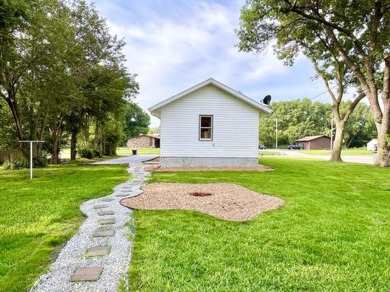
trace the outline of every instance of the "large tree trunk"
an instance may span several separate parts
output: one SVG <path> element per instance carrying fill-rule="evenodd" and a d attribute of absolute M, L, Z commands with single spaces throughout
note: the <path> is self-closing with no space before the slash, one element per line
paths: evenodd
<path fill-rule="evenodd" d="M 56 130 L 53 130 L 52 133 L 52 147 L 51 160 L 51 164 L 59 164 L 59 159 L 58 154 L 59 150 L 58 143 L 58 135 Z"/>
<path fill-rule="evenodd" d="M 70 157 L 71 161 L 75 161 L 76 160 L 76 156 L 77 152 L 76 153 L 77 141 L 77 131 L 72 131 L 71 136 L 70 153 Z"/>
<path fill-rule="evenodd" d="M 376 123 L 378 132 L 378 147 L 377 154 L 375 158 L 374 164 L 381 167 L 390 167 L 390 102 L 388 101 L 384 106 L 383 115 L 381 123 Z"/>
<path fill-rule="evenodd" d="M 8 97 L 2 94 L 3 95 L 1 95 L 8 105 L 11 111 L 15 124 L 17 132 L 17 136 L 20 141 L 25 140 L 25 138 L 23 128 L 21 123 L 19 111 L 17 102 L 16 101 L 15 96 L 10 96 L 10 94 L 8 91 Z M 29 159 L 30 154 L 29 147 L 28 143 L 21 143 L 20 149 L 21 149 L 23 156 L 27 159 Z"/>
<path fill-rule="evenodd" d="M 60 162 L 59 156 L 60 150 L 60 145 L 62 134 L 62 127 L 61 129 L 62 123 L 62 118 L 58 116 L 58 120 L 54 123 L 51 125 L 53 125 L 51 129 L 52 141 L 52 147 L 51 160 L 51 164 L 59 164 Z"/>
<path fill-rule="evenodd" d="M 330 161 L 337 162 L 342 162 L 341 155 L 342 146 L 344 137 L 345 129 L 345 122 L 342 120 L 337 121 L 337 119 L 335 119 L 336 129 L 335 140 L 334 138 Z"/>

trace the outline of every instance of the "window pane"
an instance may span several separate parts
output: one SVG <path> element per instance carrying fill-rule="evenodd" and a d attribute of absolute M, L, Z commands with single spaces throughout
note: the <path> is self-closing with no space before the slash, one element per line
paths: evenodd
<path fill-rule="evenodd" d="M 201 117 L 201 127 L 211 127 L 211 117 Z"/>
<path fill-rule="evenodd" d="M 211 139 L 211 129 L 201 129 L 201 138 L 204 139 Z"/>
<path fill-rule="evenodd" d="M 212 140 L 213 138 L 213 117 L 211 116 L 200 116 L 200 126 L 199 124 L 200 135 L 199 135 L 201 140 Z"/>

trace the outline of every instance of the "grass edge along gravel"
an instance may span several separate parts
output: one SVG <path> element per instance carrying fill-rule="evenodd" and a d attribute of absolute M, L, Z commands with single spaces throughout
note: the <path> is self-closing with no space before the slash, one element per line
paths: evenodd
<path fill-rule="evenodd" d="M 390 285 L 390 212 L 388 169 L 376 168 L 372 166 L 346 163 L 332 163 L 320 160 L 269 157 L 260 159 L 261 163 L 275 168 L 276 172 L 208 172 L 154 173 L 151 182 L 174 182 L 193 183 L 230 182 L 242 185 L 253 190 L 282 197 L 286 202 L 280 209 L 264 213 L 252 221 L 243 223 L 225 222 L 200 213 L 188 211 L 135 211 L 136 233 L 129 273 L 131 291 L 195 291 L 293 291 L 297 290 L 318 291 L 386 291 Z"/>
<path fill-rule="evenodd" d="M 12 171 L 0 171 L 0 258 L 0 291 L 27 291 L 39 276 L 46 271 L 63 244 L 75 233 L 84 219 L 79 207 L 84 201 L 110 194 L 115 186 L 129 179 L 129 176 L 124 165 L 96 165 L 76 164 L 72 163 L 34 170 L 34 180 L 29 180 L 28 170 Z"/>

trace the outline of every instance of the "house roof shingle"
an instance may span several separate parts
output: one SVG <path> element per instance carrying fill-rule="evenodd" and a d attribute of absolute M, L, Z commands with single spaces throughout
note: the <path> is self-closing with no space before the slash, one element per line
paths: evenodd
<path fill-rule="evenodd" d="M 316 136 L 307 136 L 296 140 L 296 142 L 306 142 L 310 141 L 323 137 L 331 139 L 328 136 L 324 135 L 318 135 Z"/>

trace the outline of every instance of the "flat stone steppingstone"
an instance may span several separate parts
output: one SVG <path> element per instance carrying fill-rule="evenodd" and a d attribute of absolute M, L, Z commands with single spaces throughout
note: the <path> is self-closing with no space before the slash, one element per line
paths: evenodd
<path fill-rule="evenodd" d="M 106 210 L 104 211 L 99 211 L 98 214 L 99 216 L 114 215 L 114 212 L 111 210 Z"/>
<path fill-rule="evenodd" d="M 109 229 L 99 229 L 94 233 L 93 237 L 111 237 L 115 235 L 115 230 Z"/>
<path fill-rule="evenodd" d="M 111 198 L 104 198 L 100 201 L 109 202 L 111 202 L 115 199 Z"/>
<path fill-rule="evenodd" d="M 116 221 L 115 218 L 110 218 L 106 219 L 99 219 L 98 222 L 99 225 L 106 225 L 115 224 Z"/>
<path fill-rule="evenodd" d="M 97 246 L 95 247 L 89 248 L 86 252 L 86 256 L 89 257 L 104 256 L 109 254 L 111 248 L 108 246 Z"/>
<path fill-rule="evenodd" d="M 98 205 L 94 205 L 95 210 L 96 209 L 100 209 L 109 207 L 109 205 L 107 204 L 96 204 Z"/>
<path fill-rule="evenodd" d="M 97 281 L 100 277 L 103 270 L 103 267 L 81 267 L 76 269 L 70 281 L 74 282 L 81 281 Z"/>

